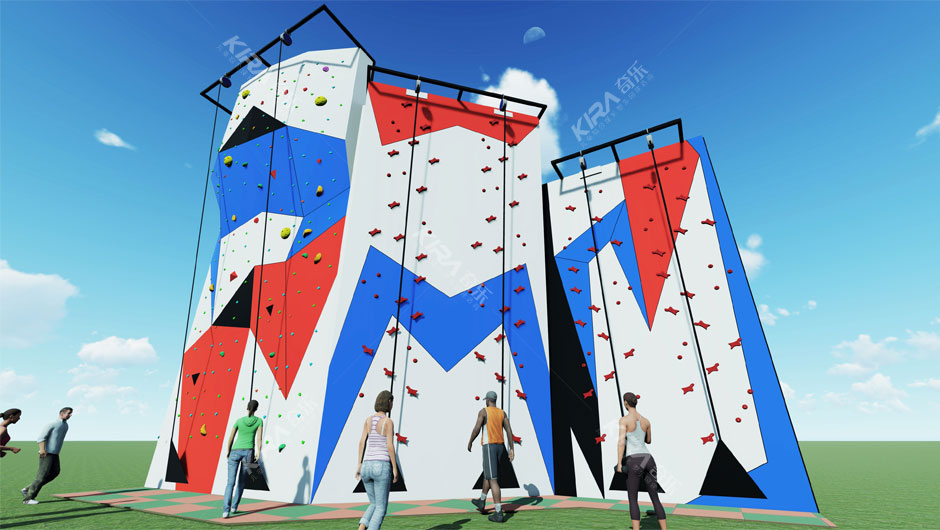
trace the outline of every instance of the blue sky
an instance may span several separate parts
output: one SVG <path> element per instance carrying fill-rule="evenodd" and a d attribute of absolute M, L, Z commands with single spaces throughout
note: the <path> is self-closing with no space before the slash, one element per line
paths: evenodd
<path fill-rule="evenodd" d="M 681 116 L 687 136 L 706 137 L 736 236 L 749 265 L 750 282 L 800 439 L 939 439 L 940 430 L 940 334 L 938 212 L 940 186 L 940 40 L 936 39 L 940 5 L 935 3 L 508 3 L 336 3 L 329 6 L 382 66 L 543 101 L 552 105 L 543 122 L 546 156 L 563 154 Z M 71 439 L 154 439 L 175 384 L 181 351 L 213 110 L 197 93 L 231 66 L 224 42 L 234 37 L 257 49 L 319 4 L 308 2 L 36 2 L 2 2 L 0 135 L 0 408 L 21 407 L 27 415 L 12 431 L 15 438 L 30 437 L 64 405 L 74 406 Z M 347 46 L 330 24 L 320 20 L 295 35 L 291 55 L 305 49 Z M 624 102 L 579 143 L 571 127 L 609 92 Z M 219 220 L 210 199 L 196 286 L 203 280 Z M 618 91 L 617 79 L 633 66 L 643 68 L 645 85 L 628 96 Z M 546 37 L 523 45 L 523 34 L 537 25 Z"/>

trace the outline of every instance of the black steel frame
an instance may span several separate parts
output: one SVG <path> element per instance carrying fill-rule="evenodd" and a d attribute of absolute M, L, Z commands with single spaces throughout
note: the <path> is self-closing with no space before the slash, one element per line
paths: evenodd
<path fill-rule="evenodd" d="M 622 143 L 662 130 L 675 126 L 678 128 L 679 143 L 683 142 L 684 138 L 681 119 L 675 119 L 647 129 L 635 132 L 617 139 L 601 144 L 592 147 L 551 161 L 552 166 L 560 179 L 565 179 L 559 167 L 559 164 L 595 152 L 610 148 L 615 159 L 618 163 L 620 159 L 616 149 L 616 145 Z"/>

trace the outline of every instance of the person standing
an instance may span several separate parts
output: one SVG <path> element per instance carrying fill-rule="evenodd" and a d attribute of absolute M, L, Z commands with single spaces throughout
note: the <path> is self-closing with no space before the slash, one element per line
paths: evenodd
<path fill-rule="evenodd" d="M 498 482 L 498 465 L 505 452 L 503 433 L 504 429 L 510 441 L 508 453 L 510 462 L 514 459 L 514 451 L 512 443 L 513 436 L 509 421 L 502 409 L 496 407 L 497 394 L 493 391 L 488 391 L 485 397 L 486 407 L 480 410 L 468 444 L 468 451 L 472 451 L 472 443 L 480 433 L 484 424 L 487 425 L 480 440 L 483 447 L 483 472 L 484 478 L 481 497 L 470 500 L 480 512 L 484 513 L 488 490 L 492 489 L 495 511 L 488 518 L 491 522 L 505 522 L 501 502 L 501 491 Z"/>
<path fill-rule="evenodd" d="M 48 425 L 42 430 L 37 441 L 39 446 L 39 464 L 36 478 L 32 484 L 21 489 L 24 504 L 34 505 L 39 503 L 35 499 L 42 487 L 50 482 L 60 474 L 60 453 L 64 443 L 64 439 L 69 427 L 67 423 L 73 412 L 72 407 L 65 407 L 60 410 L 59 418 Z"/>
<path fill-rule="evenodd" d="M 249 400 L 247 407 L 248 415 L 236 420 L 228 440 L 227 450 L 228 470 L 227 483 L 224 492 L 223 511 L 222 518 L 228 518 L 230 514 L 236 512 L 246 485 L 247 473 L 244 465 L 259 461 L 263 426 L 263 420 L 254 415 L 259 405 L 257 400 Z"/>
<path fill-rule="evenodd" d="M 624 473 L 623 465 L 626 465 L 628 497 L 633 530 L 640 530 L 640 511 L 638 503 L 638 493 L 640 480 L 644 481 L 655 511 L 661 530 L 666 530 L 666 515 L 658 496 L 657 465 L 646 445 L 651 443 L 651 422 L 636 411 L 637 398 L 634 393 L 628 392 L 623 395 L 624 404 L 629 412 L 619 420 L 620 429 L 617 452 L 617 472 Z"/>
<path fill-rule="evenodd" d="M 360 520 L 358 530 L 380 530 L 387 508 L 390 486 L 390 482 L 397 482 L 399 474 L 393 444 L 394 424 L 388 416 L 393 406 L 393 394 L 389 391 L 381 391 L 376 398 L 374 409 L 376 414 L 369 416 L 365 421 L 359 445 L 359 461 L 355 476 L 362 481 L 370 502 L 369 507 Z"/>
<path fill-rule="evenodd" d="M 0 457 L 4 457 L 7 450 L 15 454 L 19 453 L 21 449 L 19 448 L 8 446 L 7 445 L 11 439 L 8 428 L 10 424 L 13 424 L 18 422 L 21 416 L 21 410 L 16 408 L 12 408 L 2 412 L 2 421 L 0 421 Z"/>

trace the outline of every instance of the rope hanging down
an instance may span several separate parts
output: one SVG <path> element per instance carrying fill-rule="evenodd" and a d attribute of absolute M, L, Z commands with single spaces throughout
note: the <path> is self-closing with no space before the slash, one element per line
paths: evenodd
<path fill-rule="evenodd" d="M 596 265 L 600 287 L 603 308 L 607 330 L 608 340 L 614 371 L 615 383 L 617 388 L 618 402 L 622 417 L 624 414 L 623 402 L 618 397 L 622 395 L 619 383 L 619 377 L 613 344 L 613 340 L 606 301 L 606 297 L 604 289 L 605 284 L 602 276 L 600 263 L 598 246 L 591 207 L 590 194 L 586 182 L 587 176 L 585 175 L 586 163 L 582 155 L 579 160 L 586 203 L 592 238 L 594 254 L 594 260 Z"/>
<path fill-rule="evenodd" d="M 186 349 L 186 344 L 189 333 L 189 328 L 196 275 L 197 271 L 199 251 L 201 243 L 201 235 L 204 223 L 205 212 L 212 162 L 218 114 L 218 107 L 214 111 L 214 116 L 212 132 L 210 139 L 210 144 L 203 198 L 200 219 L 194 262 L 194 267 L 191 285 L 191 289 L 187 311 L 186 323 L 179 372 L 179 377 L 175 400 L 174 411 L 179 404 L 182 380 L 184 376 L 182 372 Z M 176 418 L 171 423 L 171 431 L 170 440 L 172 444 L 175 434 Z M 217 93 L 217 99 L 219 98 L 222 86 L 220 83 Z"/>
<path fill-rule="evenodd" d="M 407 246 L 407 230 L 410 207 L 410 203 L 412 178 L 416 135 L 418 111 L 418 107 L 420 102 L 420 78 L 416 80 L 415 93 L 415 113 L 413 123 L 413 127 L 408 175 L 408 182 L 406 190 L 406 202 L 404 226 L 402 244 L 402 251 L 400 263 L 400 272 L 397 301 L 402 299 L 402 291 L 405 257 Z M 396 368 L 397 348 L 400 320 L 401 303 L 397 303 L 395 323 L 396 330 L 394 334 L 392 369 L 392 374 L 389 391 L 394 394 L 394 375 Z"/>
<path fill-rule="evenodd" d="M 252 366 L 250 386 L 248 388 L 248 397 L 250 400 L 254 384 L 254 380 L 256 356 L 259 338 L 258 337 L 258 328 L 260 324 L 260 312 L 262 293 L 264 269 L 264 261 L 269 210 L 269 205 L 271 193 L 270 189 L 273 167 L 273 152 L 275 140 L 274 139 L 275 132 L 272 131 L 272 137 L 270 147 L 270 155 L 268 167 L 268 174 L 266 190 L 266 199 L 260 262 L 259 269 L 259 276 L 257 280 L 258 290 L 258 294 L 255 315 L 256 313 L 253 343 Z M 276 76 L 274 113 L 273 111 L 272 118 L 276 120 L 279 85 L 279 78 L 283 45 L 284 43 L 283 34 L 279 44 L 277 75 Z M 286 370 L 285 373 L 285 386 L 286 384 Z"/>
<path fill-rule="evenodd" d="M 652 136 L 647 134 L 647 145 L 652 157 L 656 177 L 667 225 L 673 245 L 673 250 L 679 275 L 683 293 L 688 293 L 683 275 L 679 253 L 677 246 L 677 234 L 672 228 L 663 187 L 656 158 Z M 707 374 L 703 373 L 704 362 L 693 316 L 689 296 L 682 296 L 685 302 L 689 316 L 689 322 L 693 335 L 693 340 L 698 356 L 700 373 L 708 398 L 709 412 L 716 436 L 720 439 L 721 435 L 707 378 Z"/>
<path fill-rule="evenodd" d="M 504 338 L 500 341 L 501 347 L 501 373 L 504 377 L 504 381 L 500 384 L 500 404 L 501 408 L 505 408 L 505 401 L 504 397 L 505 389 L 505 376 L 506 372 L 505 357 L 505 348 L 508 337 L 505 324 L 506 312 L 505 296 L 506 298 L 506 278 L 507 274 L 506 269 L 506 221 L 507 190 L 506 184 L 507 164 L 508 160 L 506 154 L 507 144 L 506 140 L 507 132 L 507 115 L 506 110 L 507 104 L 505 99 L 501 99 L 499 109 L 503 114 L 503 139 L 502 164 L 503 168 L 502 183 L 502 230 L 501 273 L 501 321 L 500 332 Z"/>

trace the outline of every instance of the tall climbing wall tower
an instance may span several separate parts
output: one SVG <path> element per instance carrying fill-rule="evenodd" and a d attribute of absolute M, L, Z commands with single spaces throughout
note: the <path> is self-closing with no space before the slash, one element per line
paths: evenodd
<path fill-rule="evenodd" d="M 551 365 L 554 373 L 560 374 L 557 388 L 576 388 L 580 395 L 554 391 L 556 492 L 591 497 L 623 497 L 624 477 L 614 473 L 619 418 L 624 414 L 621 395 L 629 391 L 639 395 L 639 410 L 653 421 L 651 450 L 658 464 L 661 499 L 671 502 L 817 512 L 817 509 L 703 138 L 699 137 L 609 164 L 593 167 L 544 185 Z"/>
<path fill-rule="evenodd" d="M 262 457 L 269 479 L 254 496 L 298 502 L 308 501 L 312 486 L 310 481 L 322 411 L 326 373 L 338 335 L 334 316 L 348 304 L 350 289 L 343 293 L 340 266 L 360 113 L 365 97 L 365 79 L 371 60 L 358 48 L 306 52 L 271 67 L 245 83 L 239 91 L 210 177 L 219 208 L 221 229 L 183 355 L 178 397 L 168 409 L 146 485 L 218 494 L 226 484 L 227 469 L 224 452 L 233 421 L 244 414 L 248 399 L 258 399 L 265 422 Z"/>

